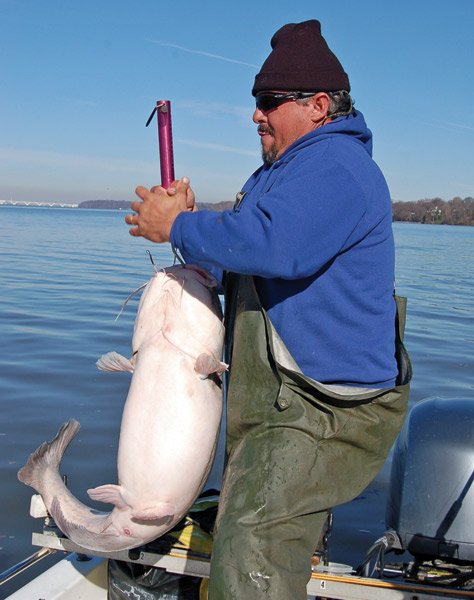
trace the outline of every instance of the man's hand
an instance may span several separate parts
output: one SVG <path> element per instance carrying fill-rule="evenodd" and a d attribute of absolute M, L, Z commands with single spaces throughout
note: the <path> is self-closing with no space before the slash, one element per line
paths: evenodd
<path fill-rule="evenodd" d="M 155 186 L 150 189 L 140 186 L 135 190 L 142 202 L 136 201 L 131 203 L 131 208 L 136 214 L 125 216 L 125 222 L 132 226 L 129 231 L 132 236 L 141 236 L 158 243 L 169 241 L 171 229 L 175 219 L 180 212 L 196 210 L 194 194 L 189 184 L 189 179 L 184 178 L 176 182 L 167 190 L 160 186 Z"/>

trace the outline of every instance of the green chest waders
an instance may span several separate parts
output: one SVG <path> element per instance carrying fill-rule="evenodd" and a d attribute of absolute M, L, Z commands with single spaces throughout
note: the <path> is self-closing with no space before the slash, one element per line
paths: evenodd
<path fill-rule="evenodd" d="M 260 303 L 251 277 L 229 275 L 226 284 L 227 329 L 233 339 L 228 341 L 232 356 L 227 401 L 227 446 L 228 458 L 219 507 L 213 550 L 209 591 L 209 600 L 306 600 L 306 586 L 311 573 L 310 560 L 315 548 L 329 508 L 351 500 L 365 488 L 379 471 L 402 424 L 408 399 L 408 384 L 387 391 L 349 396 L 336 394 L 291 367 L 295 363 L 274 331 Z"/>

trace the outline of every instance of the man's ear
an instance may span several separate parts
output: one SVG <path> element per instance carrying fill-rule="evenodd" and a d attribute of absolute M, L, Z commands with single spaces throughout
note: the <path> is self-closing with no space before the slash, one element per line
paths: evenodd
<path fill-rule="evenodd" d="M 312 121 L 316 124 L 320 126 L 326 122 L 328 118 L 328 114 L 330 106 L 330 98 L 328 94 L 324 92 L 319 92 L 308 100 L 308 104 L 312 107 L 311 116 Z"/>

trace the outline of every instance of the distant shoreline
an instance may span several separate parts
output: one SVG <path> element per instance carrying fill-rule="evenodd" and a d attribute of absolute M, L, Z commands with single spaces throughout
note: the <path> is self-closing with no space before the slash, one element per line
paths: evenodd
<path fill-rule="evenodd" d="M 445 201 L 439 198 L 411 201 L 392 201 L 392 216 L 393 222 L 407 222 L 414 223 L 474 226 L 474 198 L 468 197 L 463 199 L 456 197 L 449 201 Z M 5 201 L 0 201 L 0 206 L 31 207 L 85 209 L 130 210 L 131 201 L 119 200 L 88 200 L 76 204 L 37 202 Z M 223 201 L 218 203 L 198 202 L 197 206 L 199 210 L 224 211 L 232 209 L 234 201 Z"/>
<path fill-rule="evenodd" d="M 118 210 L 130 210 L 131 201 L 103 200 L 90 200 L 81 202 L 77 204 L 42 202 L 4 201 L 0 201 L 0 206 L 20 207 L 31 208 L 53 208 L 76 209 L 95 209 Z M 199 210 L 207 210 L 220 211 L 232 209 L 234 201 L 223 201 L 218 203 L 200 202 L 196 203 Z"/>

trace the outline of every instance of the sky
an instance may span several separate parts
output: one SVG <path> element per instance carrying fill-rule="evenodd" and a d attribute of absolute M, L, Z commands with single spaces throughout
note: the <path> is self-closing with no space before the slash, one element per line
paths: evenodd
<path fill-rule="evenodd" d="M 176 177 L 188 176 L 199 202 L 231 201 L 252 172 L 261 164 L 259 139 L 252 118 L 255 103 L 250 93 L 254 78 L 269 52 L 271 35 L 284 24 L 316 18 L 321 22 L 323 35 L 351 78 L 352 95 L 374 135 L 374 157 L 384 173 L 394 200 L 409 200 L 474 196 L 474 50 L 472 42 L 474 27 L 474 0 L 407 0 L 269 1 L 241 0 L 237 2 L 162 0 L 0 0 L 0 199 L 77 203 L 89 199 L 133 200 L 135 186 L 160 184 L 156 121 L 146 129 L 145 123 L 157 100 L 168 99 L 171 103 Z"/>

